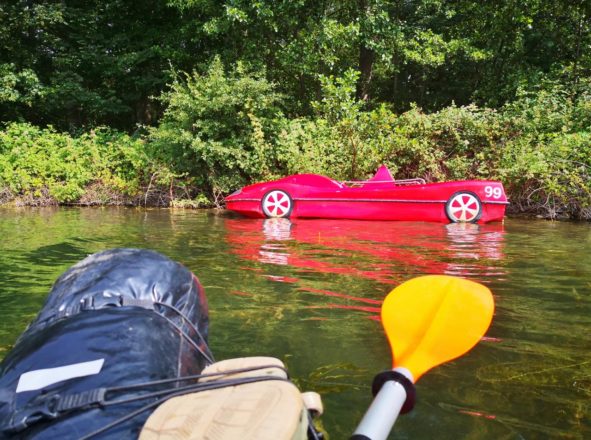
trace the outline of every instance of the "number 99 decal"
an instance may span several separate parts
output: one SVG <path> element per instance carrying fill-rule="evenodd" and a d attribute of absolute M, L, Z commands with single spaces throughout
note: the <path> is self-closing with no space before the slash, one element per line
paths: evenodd
<path fill-rule="evenodd" d="M 498 199 L 502 197 L 503 193 L 501 187 L 485 186 L 484 190 L 486 198 L 491 198 Z"/>

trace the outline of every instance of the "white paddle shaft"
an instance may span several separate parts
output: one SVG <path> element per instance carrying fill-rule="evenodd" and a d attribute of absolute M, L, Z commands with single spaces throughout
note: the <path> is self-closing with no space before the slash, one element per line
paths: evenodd
<path fill-rule="evenodd" d="M 371 404 L 350 440 L 386 440 L 394 424 L 407 397 L 406 391 L 403 385 L 395 381 L 387 381 L 383 385 Z M 401 373 L 413 382 L 412 374 L 406 368 L 396 368 L 394 371 Z"/>

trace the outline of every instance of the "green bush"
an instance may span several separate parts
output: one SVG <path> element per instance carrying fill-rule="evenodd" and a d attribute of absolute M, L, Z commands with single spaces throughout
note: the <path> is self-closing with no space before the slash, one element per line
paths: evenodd
<path fill-rule="evenodd" d="M 268 82 L 263 75 L 250 73 L 241 63 L 227 73 L 219 59 L 214 59 L 204 76 L 195 72 L 182 78 L 178 76 L 161 99 L 167 107 L 159 126 L 152 129 L 149 136 L 152 154 L 171 166 L 174 171 L 197 186 L 214 193 L 228 192 L 250 181 L 278 177 L 282 170 L 278 168 L 279 157 L 273 147 L 275 134 L 282 116 L 279 106 L 281 98 L 274 90 L 274 85 Z"/>
<path fill-rule="evenodd" d="M 522 94 L 518 100 L 506 106 L 501 116 L 505 123 L 510 129 L 507 142 L 503 149 L 503 154 L 498 162 L 499 173 L 518 211 L 532 212 L 551 218 L 563 217 L 583 219 L 591 219 L 591 153 L 589 128 L 591 124 L 591 102 L 589 93 L 582 93 L 576 96 L 570 95 L 559 85 L 552 85 L 550 90 L 543 87 L 536 91 Z"/>
<path fill-rule="evenodd" d="M 401 115 L 397 115 L 384 106 L 368 111 L 362 111 L 362 103 L 354 100 L 355 75 L 339 79 L 329 78 L 323 81 L 324 99 L 315 105 L 318 112 L 316 119 L 300 119 L 289 121 L 283 128 L 278 141 L 279 150 L 285 152 L 288 171 L 327 174 L 339 179 L 360 179 L 370 177 L 380 164 L 387 164 L 399 178 L 422 177 L 429 181 L 439 181 L 452 179 L 489 178 L 495 174 L 494 162 L 498 157 L 497 146 L 500 140 L 498 115 L 493 110 L 452 106 L 439 113 L 426 114 L 416 107 Z"/>
<path fill-rule="evenodd" d="M 104 128 L 94 130 L 79 137 L 57 132 L 50 127 L 43 129 L 27 124 L 12 123 L 0 132 L 0 186 L 8 190 L 14 195 L 31 199 L 48 198 L 47 202 L 70 203 L 79 201 L 88 186 L 97 183 L 117 193 L 134 196 L 142 184 L 143 173 L 149 168 L 148 158 L 144 152 L 143 142 L 127 135 Z"/>

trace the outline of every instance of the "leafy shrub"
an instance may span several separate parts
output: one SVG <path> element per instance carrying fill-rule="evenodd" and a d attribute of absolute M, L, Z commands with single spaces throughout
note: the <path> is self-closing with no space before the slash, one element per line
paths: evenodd
<path fill-rule="evenodd" d="M 536 91 L 521 94 L 520 99 L 506 106 L 503 110 L 502 117 L 512 131 L 499 162 L 500 174 L 518 210 L 538 213 L 550 218 L 563 217 L 591 219 L 591 155 L 589 126 L 591 126 L 590 95 L 586 92 L 574 97 L 559 85 L 555 85 L 549 90 L 543 87 Z"/>
<path fill-rule="evenodd" d="M 362 111 L 362 103 L 354 99 L 356 75 L 349 73 L 342 78 L 323 78 L 323 99 L 315 105 L 318 116 L 314 119 L 300 119 L 289 121 L 283 128 L 278 140 L 279 150 L 285 151 L 288 172 L 312 172 L 330 175 L 339 179 L 356 179 L 370 177 L 379 165 L 385 163 L 400 178 L 424 177 L 429 181 L 465 178 L 489 177 L 494 174 L 495 146 L 499 140 L 497 115 L 493 110 L 452 106 L 439 113 L 426 114 L 416 107 L 401 115 L 397 115 L 384 106 L 368 111 Z"/>
<path fill-rule="evenodd" d="M 127 195 L 135 195 L 140 187 L 145 170 L 149 168 L 148 159 L 144 152 L 143 142 L 127 135 L 104 128 L 100 128 L 76 138 L 64 133 L 60 133 L 51 128 L 42 129 L 29 124 L 13 123 L 0 132 L 0 187 L 9 189 L 12 194 L 29 197 L 38 197 L 47 196 L 59 203 L 69 203 L 78 201 L 85 192 L 85 188 L 92 183 L 99 183 L 103 186 Z"/>
<path fill-rule="evenodd" d="M 194 73 L 183 77 L 177 76 L 170 88 L 161 98 L 167 107 L 160 125 L 151 130 L 149 137 L 152 154 L 171 166 L 174 171 L 192 182 L 197 186 L 217 193 L 231 191 L 249 181 L 277 177 L 282 170 L 277 169 L 278 156 L 273 146 L 273 137 L 282 114 L 279 108 L 280 97 L 274 90 L 274 86 L 266 80 L 262 74 L 249 73 L 241 63 L 227 73 L 219 59 L 215 59 L 205 74 Z"/>

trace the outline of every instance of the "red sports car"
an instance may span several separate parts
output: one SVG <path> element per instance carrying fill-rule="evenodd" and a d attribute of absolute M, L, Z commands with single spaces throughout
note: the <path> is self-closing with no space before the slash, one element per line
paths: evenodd
<path fill-rule="evenodd" d="M 508 202 L 501 181 L 456 181 L 428 184 L 422 179 L 395 180 L 386 166 L 381 166 L 374 177 L 366 181 L 354 181 L 340 182 L 317 174 L 301 174 L 289 176 L 278 180 L 246 186 L 225 198 L 227 209 L 255 218 L 274 217 L 381 220 L 399 220 L 445 222 L 475 222 L 484 223 L 503 220 L 506 206 Z"/>

